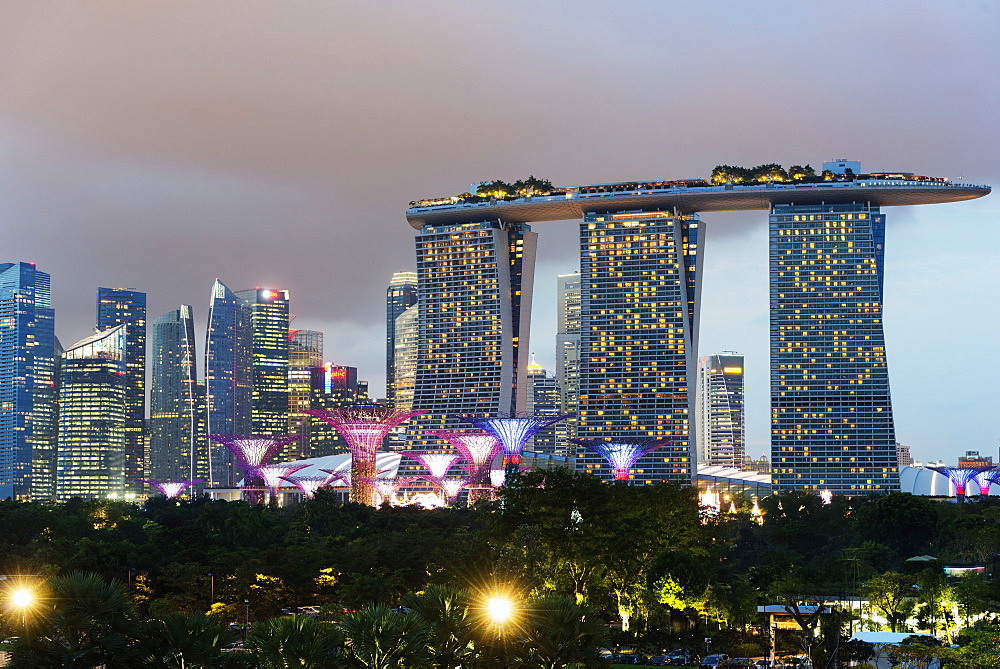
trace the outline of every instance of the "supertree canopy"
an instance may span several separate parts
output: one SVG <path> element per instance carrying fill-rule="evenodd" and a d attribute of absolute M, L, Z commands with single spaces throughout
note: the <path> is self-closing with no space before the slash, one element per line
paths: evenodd
<path fill-rule="evenodd" d="M 502 449 L 500 442 L 494 435 L 484 432 L 458 432 L 438 431 L 431 434 L 451 444 L 462 456 L 468 464 L 464 466 L 469 473 L 471 482 L 481 482 L 488 478 L 490 466 Z"/>
<path fill-rule="evenodd" d="M 444 478 L 450 469 L 462 456 L 457 453 L 425 452 L 421 451 L 404 451 L 405 455 L 417 461 L 429 471 L 432 479 L 439 480 Z"/>
<path fill-rule="evenodd" d="M 404 411 L 376 405 L 359 405 L 331 410 L 305 410 L 306 413 L 325 421 L 334 427 L 347 443 L 352 456 L 351 501 L 370 505 L 374 505 L 375 492 L 370 482 L 376 478 L 375 454 L 390 431 L 403 422 L 422 413 L 421 411 Z"/>
<path fill-rule="evenodd" d="M 277 463 L 260 467 L 257 471 L 270 491 L 273 496 L 280 486 L 284 478 L 290 476 L 296 472 L 309 466 L 308 464 L 302 463 Z"/>
<path fill-rule="evenodd" d="M 571 439 L 571 441 L 603 457 L 611 468 L 616 481 L 628 481 L 631 475 L 631 471 L 638 459 L 657 449 L 672 443 L 669 439 L 655 438 L 608 440 L 591 438 L 589 439 Z"/>
<path fill-rule="evenodd" d="M 157 481 L 149 480 L 146 482 L 158 490 L 168 499 L 172 499 L 176 498 L 187 489 L 200 482 L 200 480 L 172 481 Z"/>
<path fill-rule="evenodd" d="M 244 478 L 250 476 L 253 471 L 264 465 L 268 464 L 271 458 L 285 445 L 294 441 L 301 439 L 304 435 L 259 435 L 231 434 L 229 435 L 207 435 L 207 437 L 226 446 L 238 460 L 244 471 Z"/>
<path fill-rule="evenodd" d="M 468 422 L 496 437 L 503 449 L 505 469 L 515 473 L 520 471 L 520 463 L 525 443 L 538 432 L 555 423 L 574 414 L 554 415 L 540 415 L 517 413 L 501 413 L 494 416 L 455 416 L 455 418 Z"/>
<path fill-rule="evenodd" d="M 1000 485 L 1000 470 L 999 472 L 995 465 L 993 468 L 985 470 L 981 470 L 977 478 L 980 488 L 980 494 L 983 496 L 988 496 L 991 484 L 995 484 Z"/>
<path fill-rule="evenodd" d="M 302 493 L 306 499 L 314 499 L 317 490 L 329 484 L 332 480 L 332 476 L 318 477 L 301 477 L 290 475 L 292 476 L 283 476 L 282 479 L 296 486 Z"/>
<path fill-rule="evenodd" d="M 927 467 L 947 477 L 955 485 L 956 493 L 956 498 L 960 501 L 964 501 L 966 494 L 966 487 L 971 481 L 974 485 L 979 476 L 989 469 L 994 469 L 993 467 L 987 468 L 982 467 L 970 468 L 936 467 Z M 988 494 L 988 484 L 986 487 L 986 494 Z"/>
<path fill-rule="evenodd" d="M 379 504 L 386 502 L 394 505 L 397 492 L 403 486 L 414 480 L 413 478 L 408 478 L 393 477 L 389 478 L 377 479 L 371 483 L 379 497 Z"/>
<path fill-rule="evenodd" d="M 445 502 L 448 504 L 454 503 L 461 491 L 470 481 L 466 478 L 446 478 L 439 481 L 445 498 Z"/>

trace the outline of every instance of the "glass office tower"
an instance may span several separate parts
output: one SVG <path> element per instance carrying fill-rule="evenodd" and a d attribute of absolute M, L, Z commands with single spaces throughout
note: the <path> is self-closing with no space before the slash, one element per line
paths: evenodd
<path fill-rule="evenodd" d="M 666 480 L 690 483 L 695 475 L 692 427 L 700 294 L 699 270 L 700 256 L 698 216 L 648 212 L 638 213 L 588 214 L 580 226 L 581 256 L 581 327 L 578 434 L 579 438 L 667 438 L 674 442 L 640 459 L 632 472 L 636 483 Z M 601 456 L 579 449 L 578 468 L 610 481 L 612 474 Z"/>
<path fill-rule="evenodd" d="M 259 288 L 251 290 L 240 291 L 235 294 L 250 305 L 252 378 L 251 422 L 253 434 L 283 435 L 288 428 L 289 410 L 288 380 L 289 360 L 289 291 Z M 275 456 L 274 463 L 294 458 L 298 447 L 293 443 L 285 446 L 279 454 Z"/>
<path fill-rule="evenodd" d="M 190 305 L 181 305 L 179 309 L 163 314 L 152 321 L 151 376 L 149 432 L 150 436 L 150 477 L 154 480 L 186 480 L 203 479 L 207 473 L 207 463 L 204 451 L 205 443 L 203 435 L 198 433 L 199 409 L 193 314 Z"/>
<path fill-rule="evenodd" d="M 770 260 L 772 475 L 776 489 L 827 489 L 837 494 L 854 495 L 899 490 L 896 448 L 882 320 L 883 266 L 885 219 L 879 208 L 860 203 L 816 205 L 775 205 L 770 216 Z"/>
<path fill-rule="evenodd" d="M 83 499 L 123 499 L 126 495 L 126 437 L 128 389 L 127 362 L 128 340 L 127 325 L 123 324 L 83 339 L 63 352 L 60 369 L 57 487 L 57 499 L 62 502 L 78 496 Z"/>
<path fill-rule="evenodd" d="M 740 468 L 744 467 L 745 455 L 744 375 L 744 356 L 733 353 L 706 356 L 699 361 L 698 376 L 697 426 L 698 460 L 700 464 Z"/>
<path fill-rule="evenodd" d="M 54 313 L 50 300 L 50 276 L 30 263 L 0 263 L 0 498 L 31 499 L 46 501 L 53 499 L 55 491 L 56 439 L 56 342 L 54 332 Z"/>
<path fill-rule="evenodd" d="M 579 272 L 557 276 L 556 378 L 560 393 L 560 413 L 573 415 L 556 425 L 556 431 L 564 431 L 566 438 L 576 438 L 579 385 L 581 326 L 581 293 Z M 572 451 L 576 448 L 574 444 L 566 441 L 566 448 Z"/>
<path fill-rule="evenodd" d="M 537 234 L 525 225 L 488 221 L 423 227 L 416 237 L 417 267 L 420 300 L 418 357 L 412 409 L 428 413 L 409 422 L 411 444 L 427 444 L 429 431 L 471 427 L 466 423 L 450 418 L 452 414 L 484 415 L 524 410 L 526 395 L 526 357 Z"/>
<path fill-rule="evenodd" d="M 396 392 L 395 381 L 396 377 L 395 368 L 397 329 L 396 321 L 402 314 L 417 303 L 417 274 L 413 272 L 395 272 L 387 289 L 386 312 L 386 397 L 390 406 L 394 406 Z"/>
<path fill-rule="evenodd" d="M 420 308 L 419 304 L 415 304 L 408 308 L 396 318 L 394 335 L 395 343 L 395 349 L 393 365 L 394 375 L 391 385 L 394 389 L 393 406 L 398 409 L 408 411 L 412 409 L 414 389 L 415 384 L 419 343 L 419 318 Z"/>
<path fill-rule="evenodd" d="M 101 331 L 121 325 L 126 325 L 126 440 L 125 461 L 126 495 L 134 497 L 143 494 L 145 486 L 144 481 L 148 476 L 145 454 L 145 427 L 146 345 L 147 330 L 146 313 L 146 294 L 135 290 L 119 288 L 97 288 L 97 311 L 96 328 Z"/>
<path fill-rule="evenodd" d="M 213 287 L 208 318 L 205 355 L 206 426 L 208 434 L 249 434 L 251 430 L 251 406 L 252 386 L 250 305 L 217 279 Z M 234 463 L 228 448 L 210 441 L 207 447 L 209 467 L 209 485 L 227 487 L 234 485 Z"/>
<path fill-rule="evenodd" d="M 289 416 L 287 433 L 302 435 L 302 439 L 290 444 L 299 455 L 294 459 L 311 457 L 311 434 L 317 423 L 323 421 L 314 421 L 312 416 L 304 413 L 312 407 L 313 378 L 315 373 L 323 367 L 324 333 L 321 331 L 296 329 L 289 332 L 289 369 L 288 374 L 289 402 Z"/>

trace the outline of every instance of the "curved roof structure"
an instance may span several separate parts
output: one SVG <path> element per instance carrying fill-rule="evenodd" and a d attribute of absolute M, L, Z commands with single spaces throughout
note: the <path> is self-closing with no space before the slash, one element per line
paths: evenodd
<path fill-rule="evenodd" d="M 684 213 L 715 211 L 768 210 L 777 203 L 802 205 L 861 201 L 880 206 L 946 203 L 978 198 L 991 193 L 991 186 L 956 183 L 943 180 L 863 179 L 864 180 L 790 184 L 780 183 L 753 185 L 684 186 L 640 188 L 648 184 L 616 184 L 560 188 L 556 194 L 476 203 L 449 203 L 410 207 L 406 213 L 407 221 L 415 230 L 427 225 L 497 220 L 516 223 L 582 219 L 585 213 L 600 213 L 630 211 L 677 211 Z M 668 182 L 649 182 L 654 185 Z"/>

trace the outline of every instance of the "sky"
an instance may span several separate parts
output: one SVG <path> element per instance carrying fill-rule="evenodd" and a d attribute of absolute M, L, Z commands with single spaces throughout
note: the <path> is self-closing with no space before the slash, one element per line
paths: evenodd
<path fill-rule="evenodd" d="M 384 389 L 385 288 L 393 272 L 415 268 L 413 233 L 403 217 L 410 200 L 455 194 L 482 180 L 543 177 L 558 185 L 706 177 L 716 164 L 813 164 L 836 158 L 860 160 L 865 171 L 898 170 L 988 184 L 1000 183 L 1000 86 L 1000 2 L 794 2 L 550 1 L 544 2 L 246 0 L 177 2 L 15 0 L 4 4 L 0 32 L 0 262 L 32 262 L 51 274 L 58 335 L 67 346 L 93 331 L 96 286 L 129 287 L 148 292 L 149 318 L 191 303 L 201 331 L 216 276 L 236 291 L 257 286 L 290 289 L 295 327 L 324 330 L 329 361 L 356 366 L 378 396 Z M 953 460 L 967 449 L 997 455 L 998 374 L 1000 199 L 992 195 L 972 202 L 887 209 L 885 324 L 897 437 L 919 459 Z M 748 454 L 758 457 L 768 450 L 767 235 L 764 211 L 703 215 L 707 232 L 700 354 L 734 350 L 746 355 Z M 574 222 L 538 223 L 539 248 L 530 348 L 543 366 L 555 369 L 555 276 L 579 268 Z"/>

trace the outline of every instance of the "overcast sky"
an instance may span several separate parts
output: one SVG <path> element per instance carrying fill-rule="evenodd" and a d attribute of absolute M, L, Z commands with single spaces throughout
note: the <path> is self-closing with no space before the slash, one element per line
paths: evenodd
<path fill-rule="evenodd" d="M 192 304 L 202 331 L 212 282 L 218 276 L 234 290 L 262 286 L 290 289 L 296 327 L 325 330 L 327 359 L 357 367 L 378 395 L 384 388 L 384 289 L 393 272 L 414 269 L 413 233 L 403 215 L 412 199 L 454 194 L 483 179 L 541 176 L 561 185 L 642 179 L 706 177 L 716 164 L 819 163 L 837 157 L 861 160 L 865 170 L 894 169 L 997 185 L 1000 153 L 1000 2 L 647 2 L 291 1 L 99 2 L 5 1 L 0 14 L 0 261 L 31 261 L 52 275 L 58 337 L 68 345 L 92 331 L 96 286 L 131 287 L 148 292 L 150 320 L 182 303 Z M 974 202 L 888 210 L 885 323 L 898 439 L 920 459 L 953 459 L 967 449 L 997 455 L 998 373 L 1000 205 L 994 195 Z M 768 450 L 766 213 L 705 214 L 707 232 L 701 354 L 733 349 L 747 355 L 748 452 L 756 457 Z M 542 223 L 533 227 L 540 233 L 531 347 L 543 365 L 554 370 L 555 275 L 578 269 L 574 223 Z"/>

